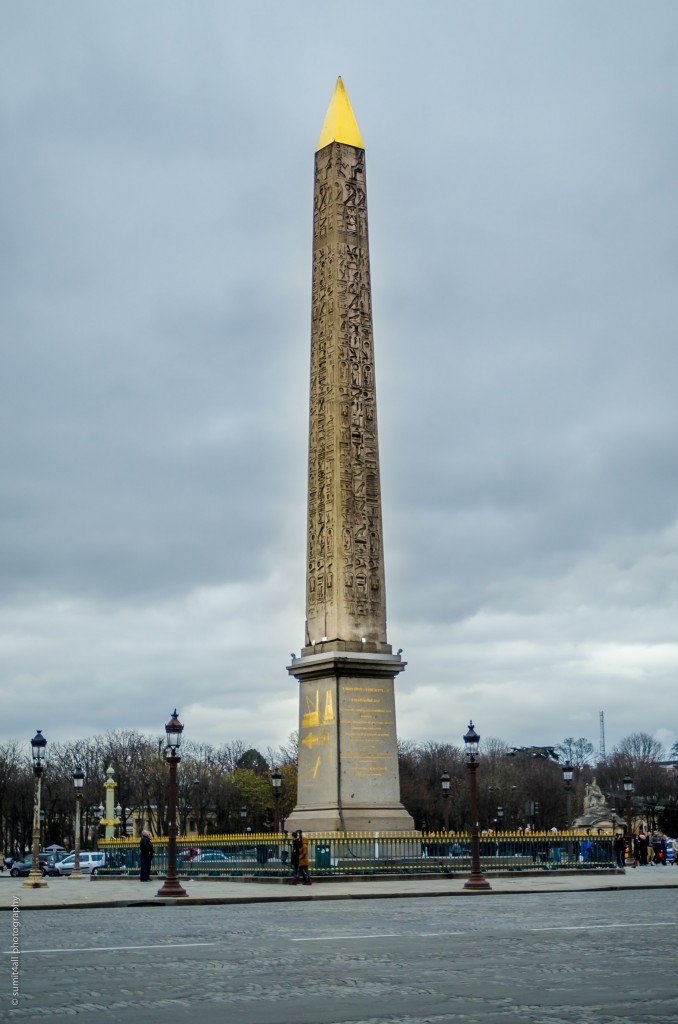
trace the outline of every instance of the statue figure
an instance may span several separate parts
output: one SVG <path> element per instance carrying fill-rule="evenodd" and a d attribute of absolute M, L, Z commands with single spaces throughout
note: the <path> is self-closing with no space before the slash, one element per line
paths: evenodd
<path fill-rule="evenodd" d="M 585 786 L 584 814 L 601 810 L 606 808 L 606 801 L 602 791 L 594 778 L 592 783 Z"/>

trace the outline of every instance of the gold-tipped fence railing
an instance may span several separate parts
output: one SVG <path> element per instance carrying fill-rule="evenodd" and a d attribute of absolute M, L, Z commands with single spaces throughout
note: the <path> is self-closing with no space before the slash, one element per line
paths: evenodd
<path fill-rule="evenodd" d="M 471 842 L 469 834 L 444 832 L 422 833 L 308 833 L 310 872 L 316 875 L 382 875 L 465 874 L 471 870 Z M 511 872 L 531 870 L 561 870 L 616 869 L 614 838 L 610 832 L 594 835 L 579 832 L 503 833 L 483 834 L 480 838 L 481 869 L 488 872 Z M 291 875 L 291 839 L 288 835 L 265 833 L 181 837 L 177 838 L 177 869 L 181 877 L 201 877 L 254 875 L 271 877 Z M 135 839 L 100 840 L 98 848 L 106 853 L 106 864 L 99 872 L 103 875 L 133 875 L 139 873 L 139 840 Z M 161 876 L 167 871 L 167 838 L 157 837 L 152 839 L 154 850 L 152 873 Z"/>

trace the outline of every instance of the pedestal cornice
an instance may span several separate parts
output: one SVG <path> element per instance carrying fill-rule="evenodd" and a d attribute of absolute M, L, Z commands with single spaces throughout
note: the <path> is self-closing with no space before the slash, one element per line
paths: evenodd
<path fill-rule="evenodd" d="M 400 655 L 338 650 L 334 649 L 311 655 L 303 655 L 296 659 L 287 667 L 287 671 L 297 679 L 308 679 L 336 674 L 355 677 L 393 677 L 404 670 L 407 664 L 401 659 Z"/>

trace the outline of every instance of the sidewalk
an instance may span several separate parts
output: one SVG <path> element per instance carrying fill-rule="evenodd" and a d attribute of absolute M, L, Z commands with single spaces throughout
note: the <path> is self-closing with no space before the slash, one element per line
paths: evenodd
<path fill-rule="evenodd" d="M 666 888 L 678 890 L 678 867 L 666 867 L 627 868 L 625 874 L 602 872 L 564 874 L 545 872 L 535 875 L 519 874 L 488 876 L 491 890 L 473 894 L 464 889 L 465 878 L 375 878 L 363 877 L 352 879 L 316 878 L 311 887 L 289 885 L 263 879 L 182 879 L 181 883 L 188 893 L 186 898 L 160 898 L 155 895 L 162 884 L 162 878 L 141 884 L 137 879 L 76 879 L 53 877 L 48 879 L 48 887 L 37 889 L 22 888 L 23 878 L 0 877 L 0 910 L 11 910 L 13 897 L 19 897 L 21 909 L 72 909 L 90 907 L 129 907 L 149 905 L 197 905 L 364 899 L 469 896 L 493 896 L 513 894 L 552 893 Z"/>

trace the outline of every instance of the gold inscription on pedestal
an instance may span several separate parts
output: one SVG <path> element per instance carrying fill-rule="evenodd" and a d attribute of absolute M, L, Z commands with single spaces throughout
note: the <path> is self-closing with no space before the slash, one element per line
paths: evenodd
<path fill-rule="evenodd" d="M 365 777 L 376 778 L 386 773 L 392 765 L 393 709 L 388 688 L 379 686 L 347 686 L 342 688 L 341 716 L 343 747 L 342 760 L 356 778 Z"/>

